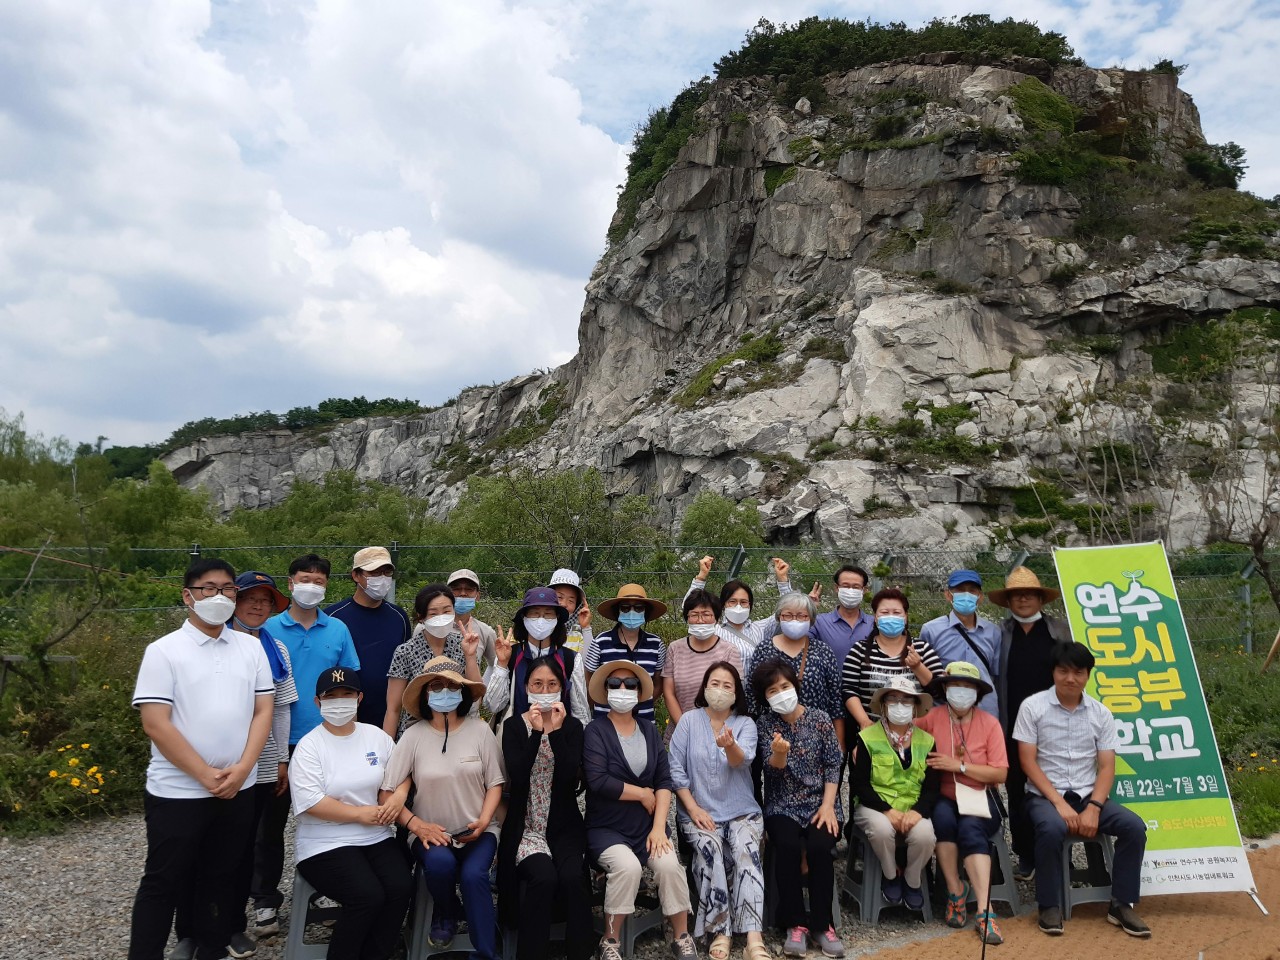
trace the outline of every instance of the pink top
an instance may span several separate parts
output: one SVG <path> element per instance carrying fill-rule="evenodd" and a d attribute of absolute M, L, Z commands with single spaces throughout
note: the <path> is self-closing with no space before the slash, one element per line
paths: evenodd
<path fill-rule="evenodd" d="M 915 720 L 916 726 L 930 733 L 936 741 L 935 751 L 973 764 L 1007 768 L 1008 762 L 1004 735 L 997 717 L 980 709 L 971 709 L 969 722 L 963 726 L 952 722 L 948 705 L 942 704 L 932 708 L 925 716 Z M 974 788 L 983 789 L 988 786 L 966 775 L 943 773 L 941 780 L 941 793 L 954 801 L 956 779 Z"/>

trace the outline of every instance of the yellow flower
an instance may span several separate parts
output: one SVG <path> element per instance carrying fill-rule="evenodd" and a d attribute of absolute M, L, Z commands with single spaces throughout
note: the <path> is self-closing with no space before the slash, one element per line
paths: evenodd
<path fill-rule="evenodd" d="M 49 770 L 49 777 L 53 778 L 57 778 L 59 775 L 57 770 Z"/>
<path fill-rule="evenodd" d="M 20 812 L 22 808 L 21 802 L 14 802 L 13 808 L 15 812 Z"/>
<path fill-rule="evenodd" d="M 104 783 L 104 779 L 101 773 L 97 773 L 99 774 L 95 774 L 95 778 L 99 785 L 101 785 Z"/>
<path fill-rule="evenodd" d="M 74 787 L 78 787 L 82 784 L 79 778 L 71 778 L 71 785 Z"/>
<path fill-rule="evenodd" d="M 110 688 L 109 684 L 102 684 L 101 687 L 102 690 L 109 690 Z"/>
<path fill-rule="evenodd" d="M 90 792 L 95 795 L 96 795 L 100 793 L 99 789 L 95 788 L 92 788 Z"/>
<path fill-rule="evenodd" d="M 96 764 L 88 769 L 87 774 L 91 775 L 95 774 L 99 769 Z"/>
<path fill-rule="evenodd" d="M 81 749 L 85 749 L 86 750 L 90 748 L 90 744 L 88 743 L 83 743 L 80 745 Z"/>
<path fill-rule="evenodd" d="M 68 760 L 68 765 L 75 768 L 79 763 L 79 759 L 74 757 Z"/>
<path fill-rule="evenodd" d="M 65 750 L 69 750 L 73 748 L 73 744 L 68 744 L 63 748 L 61 749 Z"/>
<path fill-rule="evenodd" d="M 1258 755 L 1257 752 L 1251 752 L 1250 757 L 1253 758 L 1257 758 Z"/>

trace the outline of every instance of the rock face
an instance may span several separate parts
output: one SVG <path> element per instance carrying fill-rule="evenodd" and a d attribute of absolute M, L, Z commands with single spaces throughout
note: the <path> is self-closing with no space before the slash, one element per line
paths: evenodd
<path fill-rule="evenodd" d="M 212 438 L 169 453 L 165 463 L 186 486 L 206 486 L 224 510 L 278 503 L 296 479 L 316 480 L 338 467 L 425 494 L 441 516 L 455 504 L 468 475 L 479 468 L 599 466 L 617 492 L 644 492 L 658 504 L 660 521 L 675 524 L 692 497 L 704 488 L 757 502 L 770 537 L 780 542 L 816 539 L 830 545 L 976 547 L 1045 530 L 1019 532 L 1010 496 L 1038 477 L 1079 468 L 1078 450 L 1102 436 L 1133 444 L 1161 398 L 1159 381 L 1144 395 L 1120 388 L 1151 376 L 1150 355 L 1141 348 L 1179 322 L 1280 300 L 1280 266 L 1273 259 L 1203 258 L 1179 247 L 1100 265 L 1069 239 L 1081 204 L 1063 188 L 1021 183 L 1010 145 L 1025 129 L 1009 88 L 1036 76 L 1079 108 L 1081 130 L 1143 130 L 1154 162 L 1180 166 L 1182 151 L 1203 141 L 1196 109 L 1173 76 L 1018 62 L 994 67 L 950 63 L 946 55 L 864 68 L 828 78 L 829 108 L 779 106 L 767 80 L 721 82 L 701 112 L 702 124 L 636 217 L 633 229 L 607 252 L 588 283 L 576 357 L 554 372 L 465 391 L 446 407 L 414 418 L 355 420 L 320 436 L 273 433 Z M 1156 478 L 1152 495 L 1169 506 L 1164 534 L 1175 545 L 1201 542 L 1212 533 L 1172 478 Z"/>

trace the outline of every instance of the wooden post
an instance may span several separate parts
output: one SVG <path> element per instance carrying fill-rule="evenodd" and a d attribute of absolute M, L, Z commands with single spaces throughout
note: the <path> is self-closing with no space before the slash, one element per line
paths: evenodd
<path fill-rule="evenodd" d="M 1280 651 L 1280 631 L 1278 631 L 1275 639 L 1265 660 L 1260 672 L 1265 673 L 1268 669 L 1270 665 Z"/>

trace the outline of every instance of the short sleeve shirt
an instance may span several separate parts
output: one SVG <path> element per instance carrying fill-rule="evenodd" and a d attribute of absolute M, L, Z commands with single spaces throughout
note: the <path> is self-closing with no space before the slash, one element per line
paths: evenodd
<path fill-rule="evenodd" d="M 600 634 L 588 648 L 584 665 L 587 672 L 596 672 L 603 663 L 626 659 L 630 660 L 648 672 L 656 680 L 661 675 L 666 661 L 667 648 L 662 638 L 641 629 L 635 649 L 631 649 L 619 639 L 616 628 Z M 654 700 L 650 699 L 639 703 L 636 716 L 653 721 L 655 717 Z M 607 705 L 596 704 L 595 713 L 596 718 L 607 716 L 610 710 Z"/>
<path fill-rule="evenodd" d="M 354 806 L 372 806 L 378 804 L 378 795 L 394 743 L 378 726 L 356 722 L 353 733 L 345 737 L 334 734 L 322 725 L 314 729 L 298 743 L 290 763 L 289 774 L 292 803 L 297 820 L 296 857 L 300 861 L 338 847 L 371 845 L 394 836 L 394 827 L 327 821 L 307 812 L 326 797 Z"/>
<path fill-rule="evenodd" d="M 299 699 L 291 706 L 290 741 L 293 745 L 322 722 L 314 697 L 316 682 L 323 671 L 339 666 L 359 671 L 360 663 L 349 630 L 342 621 L 332 618 L 322 611 L 317 611 L 317 619 L 309 629 L 292 618 L 291 611 L 287 610 L 267 620 L 266 627 L 272 636 L 284 643 L 289 653 Z"/>
<path fill-rule="evenodd" d="M 726 661 L 732 664 L 741 675 L 744 666 L 742 652 L 737 642 L 716 636 L 717 642 L 707 651 L 696 651 L 690 645 L 687 637 L 673 642 L 667 650 L 662 676 L 673 680 L 675 688 L 676 700 L 683 713 L 694 709 L 694 701 L 701 688 L 707 670 L 717 662 Z"/>
<path fill-rule="evenodd" d="M 1014 740 L 1037 746 L 1037 763 L 1053 787 L 1061 794 L 1071 790 L 1083 797 L 1092 790 L 1097 778 L 1097 756 L 1100 751 L 1115 751 L 1119 745 L 1115 718 L 1103 704 L 1084 693 L 1080 704 L 1073 710 L 1063 707 L 1054 688 L 1028 696 L 1020 709 L 1014 731 Z M 1026 789 L 1039 793 L 1029 781 Z"/>
<path fill-rule="evenodd" d="M 393 790 L 407 777 L 411 778 L 416 789 L 411 811 L 422 820 L 438 824 L 449 834 L 457 833 L 479 818 L 487 790 L 506 782 L 496 737 L 486 723 L 474 716 L 469 716 L 446 734 L 427 722 L 417 722 L 407 730 L 397 743 L 383 781 L 384 789 Z M 494 821 L 487 832 L 498 834 L 499 825 Z"/>

